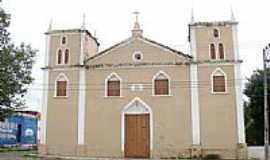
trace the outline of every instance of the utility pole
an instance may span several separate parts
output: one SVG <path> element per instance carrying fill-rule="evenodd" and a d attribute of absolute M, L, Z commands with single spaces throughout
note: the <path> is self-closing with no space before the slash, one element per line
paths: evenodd
<path fill-rule="evenodd" d="M 265 154 L 265 160 L 269 160 L 269 130 L 268 113 L 268 88 L 267 84 L 268 80 L 267 75 L 267 63 L 269 63 L 270 61 L 270 44 L 263 49 L 263 55 L 264 73 L 264 136 Z"/>

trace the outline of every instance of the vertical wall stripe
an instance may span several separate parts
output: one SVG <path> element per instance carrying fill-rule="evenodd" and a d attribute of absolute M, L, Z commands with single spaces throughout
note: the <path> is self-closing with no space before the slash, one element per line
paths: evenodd
<path fill-rule="evenodd" d="M 83 145 L 84 143 L 85 134 L 84 136 L 85 129 L 85 96 L 86 96 L 85 92 L 86 88 L 85 83 L 85 75 L 86 73 L 85 68 L 80 68 L 79 72 L 79 76 L 78 93 L 78 134 L 78 143 L 79 145 Z M 81 46 L 80 61 L 80 65 L 83 65 L 84 63 L 84 55 L 85 37 L 85 32 L 82 32 L 81 35 Z"/>
<path fill-rule="evenodd" d="M 40 142 L 42 144 L 46 144 L 46 137 L 47 117 L 47 113 L 48 95 L 48 89 L 49 89 L 47 84 L 49 83 L 48 70 L 46 69 L 44 70 L 43 71 L 43 86 L 42 101 L 41 118 L 41 122 Z M 49 33 L 46 37 L 45 52 L 44 65 L 47 66 L 49 65 L 49 61 L 50 45 L 50 36 Z"/>
<path fill-rule="evenodd" d="M 197 64 L 191 64 L 190 67 L 190 76 L 191 84 L 190 82 L 191 94 L 191 110 L 192 128 L 192 143 L 195 145 L 199 145 L 200 143 L 200 114 L 199 107 L 198 82 L 198 68 Z M 193 57 L 194 62 L 195 61 L 197 60 L 196 45 L 196 40 L 195 29 L 191 28 L 190 29 L 191 39 L 190 46 L 190 51 Z"/>
<path fill-rule="evenodd" d="M 238 139 L 238 143 L 245 143 L 245 136 L 244 117 L 244 112 L 242 94 L 242 89 L 241 76 L 241 72 L 240 63 L 238 63 L 234 65 L 235 86 L 236 100 L 237 121 Z M 233 25 L 232 28 L 234 52 L 235 60 L 239 60 L 240 59 L 239 52 L 238 44 L 237 31 L 237 25 Z"/>

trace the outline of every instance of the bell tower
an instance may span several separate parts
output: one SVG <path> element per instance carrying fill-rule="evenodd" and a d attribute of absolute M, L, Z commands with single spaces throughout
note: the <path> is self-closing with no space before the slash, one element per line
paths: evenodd
<path fill-rule="evenodd" d="M 73 148 L 80 148 L 81 145 L 84 145 L 84 122 L 85 100 L 85 85 L 86 73 L 85 60 L 88 58 L 97 54 L 99 44 L 97 40 L 85 27 L 85 16 L 84 16 L 82 25 L 80 28 L 72 29 L 66 29 L 56 30 L 52 29 L 52 20 L 50 23 L 48 30 L 45 34 L 46 38 L 45 66 L 42 68 L 44 73 L 43 80 L 44 87 L 43 92 L 42 112 L 41 121 L 41 132 L 40 145 L 39 149 L 40 153 L 46 153 L 48 146 L 52 146 L 62 148 L 59 144 L 55 144 L 54 135 L 61 133 L 63 135 L 67 133 L 72 134 L 72 137 L 78 137 L 69 141 L 74 144 Z M 67 143 L 65 139 L 59 136 L 59 142 L 64 145 Z M 59 123 L 58 126 L 63 126 L 60 128 L 54 127 L 55 123 Z M 62 116 L 57 116 L 60 112 Z M 60 111 L 65 109 L 65 112 Z"/>
<path fill-rule="evenodd" d="M 237 27 L 238 23 L 235 19 L 233 12 L 232 11 L 230 20 L 226 21 L 196 22 L 193 13 L 189 27 L 189 35 L 188 39 L 190 46 L 190 54 L 194 57 L 190 67 L 191 90 L 192 128 L 192 133 L 193 145 L 198 146 L 205 149 L 214 147 L 220 145 L 234 147 L 240 157 L 246 154 L 243 151 L 245 144 L 244 119 L 241 84 L 241 77 L 240 66 L 242 61 L 239 56 L 237 32 Z M 225 137 L 229 137 L 228 140 L 224 139 L 220 139 L 227 128 L 223 126 L 231 126 L 231 132 L 226 132 Z M 213 126 L 213 122 L 219 124 Z"/>

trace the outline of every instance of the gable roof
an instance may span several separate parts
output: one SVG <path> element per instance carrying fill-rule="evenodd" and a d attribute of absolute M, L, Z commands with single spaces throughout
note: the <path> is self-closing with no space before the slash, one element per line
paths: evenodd
<path fill-rule="evenodd" d="M 185 54 L 182 52 L 174 49 L 161 43 L 155 41 L 147 38 L 141 37 L 137 39 L 140 39 L 149 43 L 160 47 L 165 49 L 169 50 L 169 51 L 181 56 L 184 56 L 186 58 L 192 58 L 192 56 L 187 54 Z M 119 46 L 131 41 L 132 40 L 133 40 L 132 36 L 131 38 L 129 38 L 114 45 L 98 53 L 93 56 L 89 57 L 86 61 L 86 62 L 90 60 L 94 59 L 101 56 L 110 51 L 118 47 Z"/>

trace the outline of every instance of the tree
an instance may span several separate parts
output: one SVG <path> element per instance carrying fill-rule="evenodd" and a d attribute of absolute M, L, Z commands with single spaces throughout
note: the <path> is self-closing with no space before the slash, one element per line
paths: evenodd
<path fill-rule="evenodd" d="M 11 42 L 10 34 L 7 29 L 10 24 L 10 15 L 6 13 L 1 7 L 0 10 L 0 120 L 2 120 L 7 116 L 13 113 L 14 111 L 23 107 L 25 103 L 24 95 L 27 93 L 28 86 L 32 83 L 33 79 L 31 76 L 32 67 L 34 62 L 34 58 L 36 54 L 36 50 L 32 49 L 30 45 L 26 45 L 22 43 L 18 46 Z"/>
<path fill-rule="evenodd" d="M 262 70 L 256 70 L 256 72 L 255 70 L 249 79 L 248 77 L 248 82 L 245 87 L 244 92 L 244 93 L 249 99 L 248 101 L 244 103 L 245 113 L 245 120 L 247 143 L 251 145 L 263 145 L 264 143 L 264 87 L 263 83 L 264 77 L 264 71 Z M 270 74 L 270 70 L 268 68 L 267 70 L 267 75 L 269 78 Z M 268 102 L 270 100 L 268 96 Z M 270 85 L 269 82 L 268 85 Z M 269 89 L 268 92 L 269 94 Z"/>

